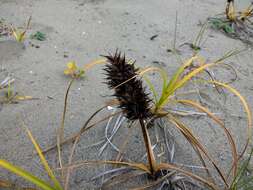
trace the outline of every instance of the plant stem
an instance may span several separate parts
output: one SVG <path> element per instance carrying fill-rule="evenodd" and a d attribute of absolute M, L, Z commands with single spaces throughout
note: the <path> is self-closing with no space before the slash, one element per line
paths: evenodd
<path fill-rule="evenodd" d="M 64 108 L 62 116 L 61 125 L 58 129 L 57 140 L 57 148 L 59 163 L 60 167 L 62 168 L 63 164 L 62 166 L 61 150 L 61 145 L 64 139 L 64 127 L 66 114 L 67 108 L 68 96 L 70 89 L 72 85 L 75 80 L 75 78 L 74 78 L 69 82 L 67 90 L 65 94 L 64 104 Z M 63 175 L 63 171 L 62 174 L 62 178 L 64 178 Z"/>
<path fill-rule="evenodd" d="M 146 149 L 148 161 L 149 163 L 149 168 L 152 176 L 153 175 L 154 175 L 156 171 L 156 162 L 154 154 L 152 148 L 147 128 L 142 119 L 139 119 L 140 124 L 142 129 L 142 132 L 143 136 Z"/>

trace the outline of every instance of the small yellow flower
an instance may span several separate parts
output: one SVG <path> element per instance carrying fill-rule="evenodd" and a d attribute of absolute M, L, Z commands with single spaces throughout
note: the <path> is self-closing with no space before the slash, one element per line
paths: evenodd
<path fill-rule="evenodd" d="M 67 64 L 67 69 L 64 70 L 64 74 L 67 75 L 72 75 L 77 71 L 77 67 L 75 62 L 73 61 L 69 62 Z"/>
<path fill-rule="evenodd" d="M 69 75 L 74 78 L 79 78 L 83 76 L 84 72 L 85 71 L 77 67 L 75 62 L 73 61 L 70 62 L 68 62 L 67 65 L 67 69 L 64 70 L 64 74 L 67 75 Z"/>

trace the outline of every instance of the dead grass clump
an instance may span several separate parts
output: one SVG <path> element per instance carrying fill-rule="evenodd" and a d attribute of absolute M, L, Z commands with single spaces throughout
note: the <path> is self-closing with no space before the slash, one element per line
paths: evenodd
<path fill-rule="evenodd" d="M 15 104 L 19 102 L 20 101 L 30 100 L 34 99 L 34 98 L 30 96 L 26 96 L 20 95 L 16 92 L 13 89 L 12 84 L 14 83 L 15 79 L 9 76 L 8 75 L 0 84 L 0 93 L 2 90 L 3 94 L 3 97 L 0 97 L 0 104 Z"/>
<path fill-rule="evenodd" d="M 218 15 L 217 17 L 210 17 L 208 20 L 211 25 L 211 27 L 217 30 L 221 31 L 228 36 L 235 39 L 238 39 L 248 44 L 252 45 L 253 43 L 253 24 L 252 20 L 253 12 L 253 1 L 245 10 L 239 11 L 237 11 L 235 5 L 234 0 L 227 0 L 227 6 L 226 4 L 225 14 Z"/>

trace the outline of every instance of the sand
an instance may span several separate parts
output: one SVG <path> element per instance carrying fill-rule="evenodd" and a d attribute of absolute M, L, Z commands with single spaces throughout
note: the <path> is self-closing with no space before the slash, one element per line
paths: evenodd
<path fill-rule="evenodd" d="M 164 68 L 170 76 L 180 65 L 175 57 L 167 51 L 173 44 L 176 12 L 178 16 L 177 45 L 193 41 L 200 29 L 199 22 L 205 22 L 207 17 L 223 12 L 225 1 L 217 0 L 134 0 L 17 0 L 0 0 L 0 17 L 16 26 L 24 26 L 28 18 L 32 16 L 31 27 L 28 31 L 28 35 L 37 31 L 45 32 L 47 40 L 43 42 L 27 39 L 24 46 L 14 41 L 13 37 L 0 37 L 0 81 L 10 74 L 16 79 L 13 89 L 23 95 L 28 95 L 39 99 L 0 106 L 0 158 L 7 160 L 47 179 L 36 156 L 31 156 L 35 151 L 22 126 L 23 120 L 43 149 L 56 143 L 56 130 L 60 125 L 63 108 L 64 96 L 69 79 L 63 73 L 67 62 L 74 60 L 79 67 L 90 62 L 109 52 L 114 52 L 117 48 L 126 54 L 128 58 L 136 59 L 136 64 L 141 67 L 158 65 Z M 112 94 L 103 83 L 104 76 L 101 66 L 96 66 L 87 73 L 84 80 L 76 81 L 71 89 L 70 94 L 65 126 L 65 133 L 66 137 L 78 131 L 91 114 L 103 105 L 106 99 Z M 220 112 L 217 101 L 227 109 L 226 125 L 236 137 L 237 147 L 241 148 L 245 142 L 246 128 L 245 115 L 237 99 L 227 93 L 225 102 L 224 96 L 209 94 L 205 99 L 214 112 Z M 220 130 L 205 118 L 187 118 L 186 120 L 200 138 L 213 154 L 221 160 L 221 164 L 226 168 L 231 160 L 231 156 L 224 139 L 224 135 L 220 135 Z M 247 100 L 251 108 L 253 104 L 253 82 L 252 51 L 249 50 L 226 61 L 237 70 L 238 79 L 231 85 L 238 89 Z M 218 32 L 208 29 L 205 34 L 205 39 L 200 54 L 208 60 L 212 60 L 221 56 L 231 49 L 245 49 L 246 45 L 237 40 L 231 39 Z M 104 131 L 101 127 L 88 133 L 81 140 L 74 160 L 98 159 L 97 151 L 100 146 L 88 150 L 83 148 L 98 141 L 103 137 Z M 87 182 L 90 177 L 98 174 L 98 166 L 79 168 L 72 176 L 70 189 L 94 189 L 96 184 Z M 185 142 L 179 135 L 176 139 L 178 146 L 178 162 L 190 164 L 194 162 L 193 152 L 184 147 Z M 131 158 L 137 160 L 144 154 L 135 147 L 141 147 L 142 140 L 137 128 L 129 145 Z M 0 177 L 11 180 L 20 184 L 26 184 L 23 180 L 3 170 L 0 170 Z M 227 80 L 231 77 L 231 73 L 225 69 L 217 70 L 217 78 Z M 53 168 L 57 167 L 57 156 L 54 151 L 47 156 Z M 182 57 L 186 58 L 193 52 L 186 46 L 181 48 Z M 126 135 L 128 129 L 121 129 L 121 136 Z M 64 150 L 65 164 L 69 152 Z M 158 76 L 154 74 L 153 79 L 159 84 Z M 159 35 L 153 40 L 149 40 L 153 35 Z M 29 41 L 33 44 L 40 48 L 31 47 Z M 115 189 L 125 189 L 122 185 Z M 106 158 L 104 154 L 100 159 Z"/>

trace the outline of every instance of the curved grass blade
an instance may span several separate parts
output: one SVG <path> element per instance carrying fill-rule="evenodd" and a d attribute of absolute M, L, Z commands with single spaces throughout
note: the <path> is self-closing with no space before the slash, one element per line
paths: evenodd
<path fill-rule="evenodd" d="M 101 59 L 93 61 L 92 62 L 87 64 L 84 66 L 84 70 L 86 71 L 96 65 L 101 64 L 102 64 L 106 63 L 106 59 Z"/>
<path fill-rule="evenodd" d="M 58 170 L 74 169 L 85 165 L 96 165 L 107 164 L 119 166 L 126 166 L 134 169 L 138 169 L 146 172 L 150 174 L 150 170 L 149 169 L 146 165 L 142 163 L 126 162 L 117 161 L 105 160 L 106 161 L 101 160 L 95 161 L 97 160 L 89 161 L 83 161 L 78 163 L 70 164 L 72 165 L 67 165 L 62 168 L 58 168 Z"/>
<path fill-rule="evenodd" d="M 189 100 L 178 100 L 176 101 L 185 105 L 192 106 L 205 113 L 218 124 L 219 124 L 224 131 L 227 136 L 229 142 L 231 147 L 233 158 L 234 172 L 234 176 L 236 175 L 237 171 L 238 160 L 237 157 L 237 151 L 236 147 L 235 142 L 230 132 L 225 126 L 223 122 L 217 117 L 213 114 L 206 108 L 196 102 Z"/>
<path fill-rule="evenodd" d="M 145 76 L 143 77 L 150 89 L 154 97 L 155 103 L 159 102 L 158 101 L 158 95 L 153 84 L 152 83 L 149 79 L 149 78 Z"/>
<path fill-rule="evenodd" d="M 161 183 L 168 178 L 174 175 L 175 173 L 176 175 L 176 171 L 171 171 L 173 172 L 170 172 L 166 175 L 159 179 L 158 179 L 154 182 L 153 182 L 141 187 L 134 188 L 128 189 L 131 190 L 143 190 L 149 188 L 150 188 Z"/>
<path fill-rule="evenodd" d="M 58 127 L 57 142 L 57 146 L 58 156 L 60 167 L 62 167 L 61 150 L 61 144 L 64 138 L 64 127 L 66 114 L 67 108 L 68 95 L 71 87 L 73 83 L 75 80 L 75 78 L 73 78 L 69 83 L 67 89 L 66 94 L 65 92 L 64 107 L 62 115 L 61 124 L 59 128 Z"/>
<path fill-rule="evenodd" d="M 181 87 L 192 78 L 201 72 L 210 67 L 217 65 L 217 63 L 208 63 L 210 64 L 206 64 L 199 67 L 195 69 L 185 76 L 179 81 L 177 83 L 174 87 L 173 90 L 174 91 Z"/>
<path fill-rule="evenodd" d="M 208 81 L 208 83 L 216 84 L 217 85 L 221 86 L 225 88 L 235 95 L 239 98 L 242 104 L 247 115 L 248 123 L 247 134 L 247 138 L 246 143 L 240 155 L 239 156 L 238 160 L 242 157 L 247 149 L 248 145 L 250 144 L 250 140 L 252 135 L 252 114 L 247 102 L 246 101 L 244 97 L 235 89 L 229 85 L 227 84 L 216 81 Z"/>
<path fill-rule="evenodd" d="M 120 111 L 113 114 L 112 114 L 92 124 L 88 126 L 86 127 L 88 128 L 83 128 L 83 127 L 79 130 L 80 131 L 74 134 L 70 137 L 64 140 L 61 144 L 62 145 L 73 142 L 78 136 L 83 134 L 85 132 L 93 127 L 94 127 L 98 124 L 104 121 L 105 121 L 111 117 L 119 114 L 123 112 L 121 111 Z M 52 145 L 42 152 L 44 154 L 49 152 L 50 151 L 55 150 L 53 149 L 57 148 L 57 145 Z M 108 106 L 104 106 L 103 108 L 107 107 Z"/>
<path fill-rule="evenodd" d="M 83 133 L 79 133 L 79 135 L 75 137 L 75 139 L 73 145 L 72 144 L 70 155 L 68 161 L 69 166 L 72 162 L 72 161 L 75 151 L 76 146 L 79 141 L 81 137 L 81 134 Z M 82 128 L 84 130 L 92 119 L 101 111 L 106 107 L 103 107 L 99 109 L 94 113 L 93 113 L 89 119 L 87 120 Z M 68 189 L 69 181 L 71 173 L 71 169 L 68 169 L 66 173 L 66 175 L 64 185 L 64 190 L 67 190 Z"/>
<path fill-rule="evenodd" d="M 241 189 L 246 186 L 246 187 L 251 184 L 253 187 L 253 176 L 244 176 L 247 171 L 247 169 L 251 159 L 252 159 L 253 153 L 253 147 L 248 158 L 246 159 L 248 160 L 245 160 L 240 168 L 238 173 L 237 176 L 235 176 L 233 181 L 231 185 L 231 190 L 234 190 Z"/>
<path fill-rule="evenodd" d="M 35 188 L 25 187 L 20 187 L 20 185 L 13 183 L 9 181 L 1 180 L 0 178 L 0 189 L 3 188 L 5 188 L 2 190 L 39 190 Z"/>
<path fill-rule="evenodd" d="M 185 62 L 180 68 L 179 66 L 179 68 L 173 76 L 170 81 L 166 88 L 166 94 L 171 94 L 171 91 L 173 91 L 173 89 L 177 82 L 180 76 L 184 71 L 186 67 L 190 66 L 193 62 L 194 61 L 199 58 L 197 57 L 199 56 L 194 56 L 192 57 L 186 61 Z"/>
<path fill-rule="evenodd" d="M 179 81 L 178 81 L 173 90 L 174 91 L 179 88 L 181 87 L 188 81 L 193 77 L 195 76 L 206 69 L 220 64 L 224 62 L 221 62 L 228 58 L 235 55 L 239 54 L 242 51 L 232 50 L 227 53 L 221 58 L 212 63 L 207 64 L 203 64 L 199 67 L 195 69 L 191 72 L 185 76 Z"/>
<path fill-rule="evenodd" d="M 208 186 L 212 189 L 214 190 L 218 190 L 221 189 L 216 186 L 216 185 L 209 181 L 203 178 L 192 173 L 178 167 L 172 164 L 164 163 L 162 163 L 157 166 L 157 167 L 159 170 L 166 169 L 170 169 L 175 170 L 181 173 L 198 181 Z"/>
<path fill-rule="evenodd" d="M 37 152 L 44 167 L 48 175 L 52 181 L 56 190 L 63 190 L 60 184 L 53 173 L 46 160 L 39 146 L 33 136 L 29 129 L 25 126 L 24 126 L 30 139 L 32 142 Z"/>
<path fill-rule="evenodd" d="M 0 167 L 1 167 L 27 180 L 41 188 L 41 189 L 46 190 L 58 190 L 48 184 L 47 182 L 43 181 L 37 177 L 26 171 L 21 168 L 18 167 L 13 165 L 5 160 L 0 160 Z"/>
<path fill-rule="evenodd" d="M 188 127 L 187 127 L 181 122 L 177 119 L 171 116 L 169 119 L 182 133 L 185 137 L 186 135 L 187 140 L 190 140 L 190 143 L 195 146 L 203 152 L 204 154 L 212 164 L 216 170 L 227 187 L 229 186 L 224 174 L 224 173 L 218 166 L 215 160 L 210 156 L 208 152 L 205 148 L 194 135 Z"/>

